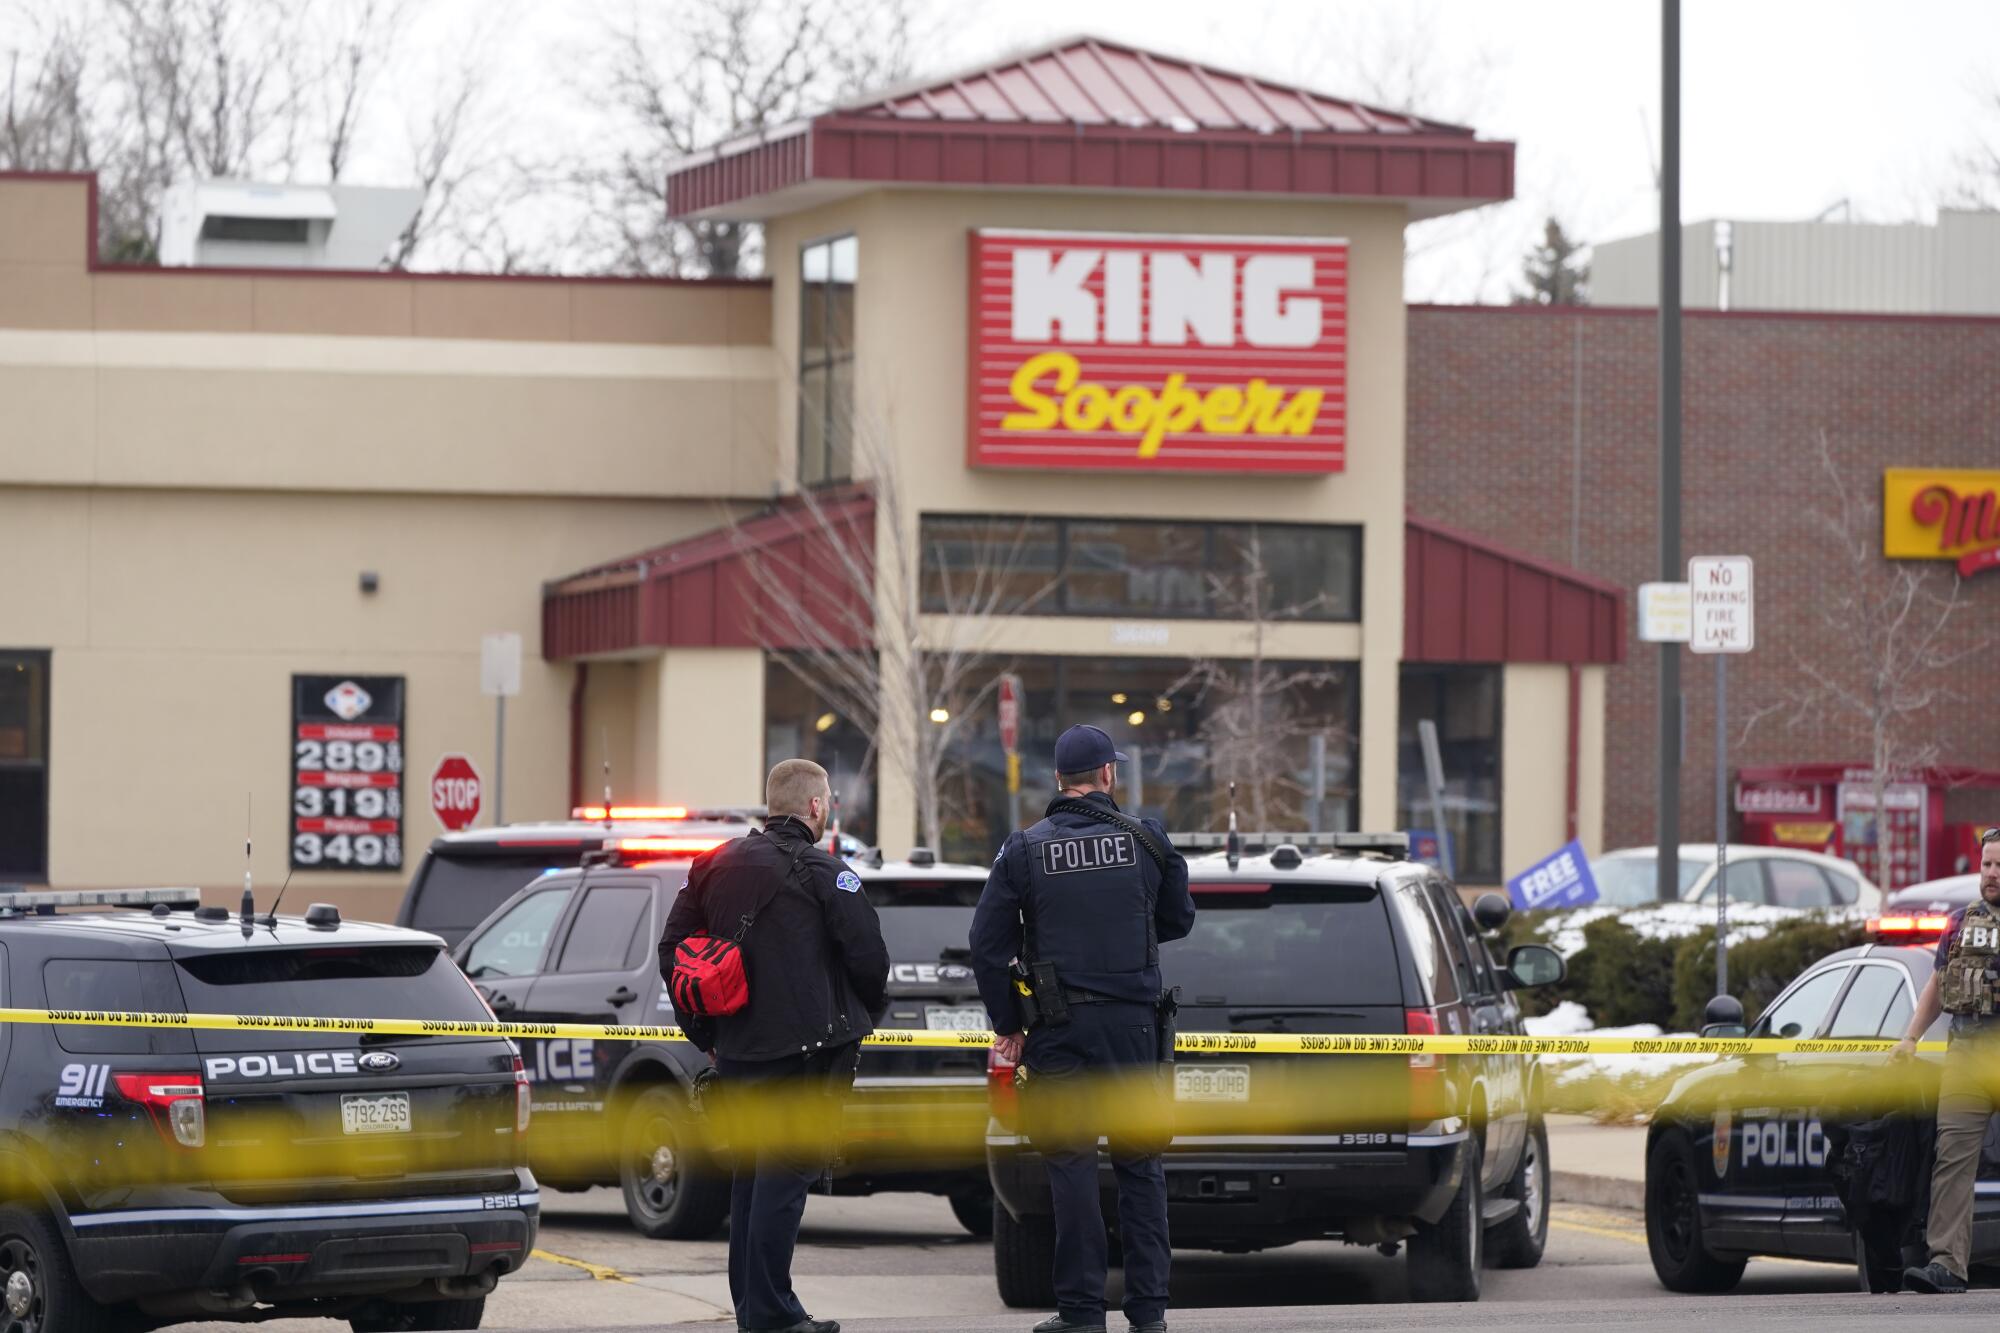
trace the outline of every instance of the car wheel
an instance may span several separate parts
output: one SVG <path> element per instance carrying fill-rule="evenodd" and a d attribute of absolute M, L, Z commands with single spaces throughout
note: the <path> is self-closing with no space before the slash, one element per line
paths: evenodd
<path fill-rule="evenodd" d="M 485 1303 L 485 1297 L 406 1304 L 389 1308 L 386 1312 L 357 1316 L 348 1320 L 353 1333 L 442 1333 L 449 1330 L 475 1330 L 481 1327 Z"/>
<path fill-rule="evenodd" d="M 1407 1272 L 1411 1299 L 1420 1302 L 1458 1302 L 1479 1300 L 1484 1243 L 1483 1198 L 1480 1179 L 1483 1161 L 1481 1142 L 1476 1135 L 1467 1142 L 1463 1184 L 1437 1223 L 1418 1223 L 1407 1245 Z"/>
<path fill-rule="evenodd" d="M 625 1123 L 620 1152 L 620 1182 L 628 1217 L 638 1232 L 653 1239 L 701 1239 L 713 1236 L 727 1214 L 729 1203 L 729 1180 L 712 1166 L 694 1159 L 689 1104 L 679 1086 L 659 1086 L 646 1090 L 635 1101 Z"/>
<path fill-rule="evenodd" d="M 1521 1204 L 1515 1215 L 1492 1230 L 1488 1237 L 1488 1259 L 1494 1267 L 1512 1269 L 1534 1268 L 1540 1263 L 1546 1247 L 1550 1206 L 1550 1166 L 1546 1125 L 1538 1118 L 1530 1123 L 1516 1172 L 1503 1193 Z"/>
<path fill-rule="evenodd" d="M 50 1220 L 37 1211 L 11 1206 L 0 1209 L 0 1333 L 114 1333 L 126 1323 L 120 1312 L 98 1304 L 87 1295 L 76 1276 L 65 1247 Z"/>
<path fill-rule="evenodd" d="M 1718 1293 L 1733 1289 L 1742 1277 L 1747 1260 L 1718 1258 L 1707 1251 L 1702 1235 L 1696 1159 L 1688 1136 L 1679 1130 L 1668 1130 L 1659 1136 L 1648 1154 L 1644 1196 L 1647 1240 L 1650 1256 L 1660 1282 L 1670 1290 L 1688 1293 Z"/>
<path fill-rule="evenodd" d="M 1049 1309 L 1055 1305 L 1053 1266 L 1055 1249 L 1054 1220 L 1049 1216 L 1028 1215 L 1016 1220 L 996 1198 L 992 1206 L 993 1251 L 997 1286 L 1002 1302 L 1011 1308 Z"/>
<path fill-rule="evenodd" d="M 983 1238 L 993 1235 L 995 1199 L 989 1189 L 972 1188 L 953 1192 L 948 1197 L 954 1217 L 972 1236 Z"/>

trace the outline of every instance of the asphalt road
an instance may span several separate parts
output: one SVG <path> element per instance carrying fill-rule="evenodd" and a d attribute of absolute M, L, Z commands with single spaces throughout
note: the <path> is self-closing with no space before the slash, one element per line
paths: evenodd
<path fill-rule="evenodd" d="M 1175 1332 L 1480 1326 L 1484 1332 L 1613 1326 L 1687 1333 L 1690 1323 L 1800 1333 L 1872 1328 L 1885 1319 L 1922 1317 L 1928 1329 L 1991 1328 L 2000 1320 L 2000 1291 L 1953 1298 L 1858 1296 L 1851 1267 L 1769 1260 L 1753 1262 L 1738 1293 L 1725 1297 L 1677 1297 L 1662 1291 L 1652 1273 L 1636 1213 L 1557 1204 L 1548 1253 L 1538 1270 L 1486 1273 L 1482 1309 L 1407 1304 L 1402 1262 L 1365 1249 L 1318 1242 L 1239 1257 L 1183 1252 L 1174 1257 Z M 811 1200 L 794 1275 L 808 1309 L 854 1333 L 1025 1333 L 1044 1312 L 1008 1311 L 995 1295 L 989 1248 L 959 1229 L 944 1201 L 918 1196 Z M 730 1329 L 724 1242 L 648 1242 L 628 1228 L 615 1190 L 547 1194 L 538 1256 L 488 1300 L 485 1328 L 601 1333 L 643 1326 L 679 1330 Z M 286 1320 L 260 1326 L 274 1333 L 329 1333 L 326 1321 Z M 202 1324 L 203 1333 L 229 1333 L 242 1325 Z"/>

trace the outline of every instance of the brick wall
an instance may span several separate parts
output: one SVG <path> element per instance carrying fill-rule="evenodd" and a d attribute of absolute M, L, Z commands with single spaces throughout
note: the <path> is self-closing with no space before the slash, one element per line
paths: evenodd
<path fill-rule="evenodd" d="M 1809 514 L 1832 499 L 1813 442 L 1823 430 L 1846 477 L 1877 502 L 1885 466 L 2000 467 L 2000 320 L 1703 313 L 1685 320 L 1683 554 L 1748 554 L 1757 561 L 1757 651 L 1730 663 L 1731 765 L 1866 761 L 1864 740 L 1843 719 L 1767 717 L 1742 738 L 1746 720 L 1801 688 L 1800 660 L 1810 660 L 1859 686 L 1867 663 L 1820 612 L 1817 592 L 1838 575 Z M 1628 587 L 1658 577 L 1656 404 L 1657 318 L 1653 311 L 1414 306 L 1409 313 L 1408 501 L 1412 511 Z M 1658 647 L 1633 642 L 1627 664 L 1610 669 L 1608 692 L 1606 846 L 1653 842 Z M 1943 744 L 1941 762 L 2000 770 L 2000 571 L 1966 580 L 1957 645 L 1991 635 L 1995 648 L 1954 674 L 1962 702 L 1935 710 L 1922 725 Z M 1682 681 L 1688 704 L 1682 834 L 1695 841 L 1713 836 L 1713 666 L 1683 650 Z M 1953 792 L 1951 818 L 2000 822 L 2000 792 Z M 1948 588 L 1953 567 L 1936 561 L 1935 587 Z"/>

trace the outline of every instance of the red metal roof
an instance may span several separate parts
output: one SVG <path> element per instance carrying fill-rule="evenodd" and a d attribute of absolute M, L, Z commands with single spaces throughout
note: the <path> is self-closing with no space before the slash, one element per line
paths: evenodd
<path fill-rule="evenodd" d="M 1491 541 L 1411 516 L 1406 519 L 1404 660 L 1408 662 L 1615 664 L 1624 661 L 1624 594 L 1620 588 L 1554 564 L 1515 553 Z"/>
<path fill-rule="evenodd" d="M 868 636 L 855 633 L 856 626 L 872 624 L 872 608 L 852 591 L 853 580 L 825 576 L 839 558 L 826 545 L 839 540 L 862 561 L 873 564 L 875 501 L 864 487 L 852 487 L 818 496 L 811 507 L 795 496 L 734 527 L 727 526 L 557 580 L 544 587 L 542 653 L 548 661 L 619 654 L 665 647 L 759 647 L 783 650 L 815 646 L 785 640 L 785 617 L 767 614 L 766 601 L 774 578 L 798 586 L 796 605 L 823 607 L 829 629 L 849 647 L 865 646 Z"/>
<path fill-rule="evenodd" d="M 1419 216 L 1512 197 L 1513 144 L 1478 140 L 1468 127 L 1417 117 L 1099 39 L 1078 37 L 954 76 L 872 95 L 804 120 L 725 143 L 673 166 L 667 179 L 670 215 L 754 218 L 792 211 L 868 184 L 940 185 L 1406 198 Z"/>

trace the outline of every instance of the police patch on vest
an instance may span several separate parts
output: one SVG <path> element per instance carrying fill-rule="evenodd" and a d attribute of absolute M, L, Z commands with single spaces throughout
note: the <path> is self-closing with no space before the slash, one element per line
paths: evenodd
<path fill-rule="evenodd" d="M 1122 832 L 1108 833 L 1056 839 L 1041 844 L 1041 850 L 1044 873 L 1050 875 L 1087 872 L 1102 869 L 1137 865 L 1136 845 L 1131 834 Z"/>

